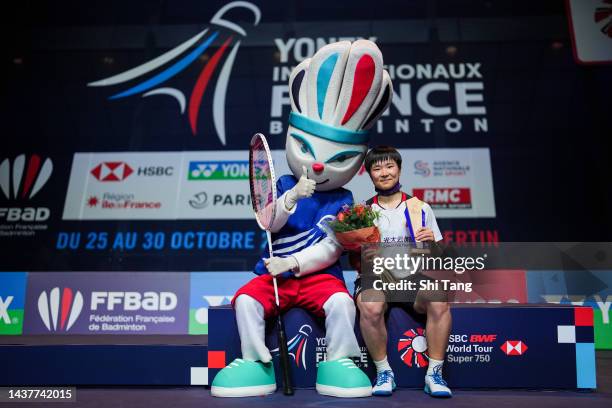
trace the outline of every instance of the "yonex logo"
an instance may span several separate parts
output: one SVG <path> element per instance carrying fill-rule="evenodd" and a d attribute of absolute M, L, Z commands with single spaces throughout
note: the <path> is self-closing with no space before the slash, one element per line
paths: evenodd
<path fill-rule="evenodd" d="M 83 305 L 83 296 L 79 290 L 74 294 L 72 288 L 63 288 L 60 296 L 60 287 L 55 287 L 50 291 L 49 296 L 45 290 L 39 295 L 38 302 L 38 308 L 39 314 L 47 330 L 52 331 L 68 331 L 74 324 L 82 311 Z"/>
<path fill-rule="evenodd" d="M 104 182 L 113 182 L 122 181 L 131 175 L 134 171 L 127 163 L 123 162 L 105 162 L 98 164 L 95 168 L 91 170 L 91 174 L 98 180 Z"/>
<path fill-rule="evenodd" d="M 189 163 L 188 180 L 247 180 L 249 177 L 249 165 L 248 161 L 193 161 Z"/>
<path fill-rule="evenodd" d="M 210 178 L 216 171 L 219 166 L 215 163 L 209 162 L 190 162 L 189 171 L 189 179 L 193 180 L 195 179 Z"/>
<path fill-rule="evenodd" d="M 27 160 L 26 155 L 22 154 L 15 158 L 11 166 L 9 159 L 5 158 L 0 164 L 0 189 L 7 199 L 32 199 L 42 188 L 51 176 L 53 169 L 52 161 L 48 158 L 43 161 L 39 155 L 34 154 Z"/>
<path fill-rule="evenodd" d="M 526 351 L 528 347 L 524 342 L 515 340 L 509 340 L 501 345 L 501 349 L 506 355 L 513 356 L 523 355 Z"/>

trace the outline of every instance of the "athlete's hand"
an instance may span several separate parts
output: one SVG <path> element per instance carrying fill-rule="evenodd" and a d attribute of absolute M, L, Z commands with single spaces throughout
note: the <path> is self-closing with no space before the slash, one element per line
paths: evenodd
<path fill-rule="evenodd" d="M 285 197 L 285 204 L 286 208 L 290 210 L 296 204 L 298 200 L 305 198 L 311 197 L 315 191 L 316 183 L 315 181 L 308 178 L 307 170 L 306 166 L 302 166 L 302 175 L 295 186 L 290 190 L 288 192 Z"/>
<path fill-rule="evenodd" d="M 268 271 L 271 275 L 276 276 L 285 272 L 290 271 L 298 267 L 298 264 L 294 256 L 289 256 L 287 257 L 280 257 L 264 258 L 264 263 Z"/>
<path fill-rule="evenodd" d="M 415 240 L 419 242 L 427 242 L 434 241 L 435 237 L 433 231 L 429 228 L 421 227 L 416 231 L 415 236 Z"/>

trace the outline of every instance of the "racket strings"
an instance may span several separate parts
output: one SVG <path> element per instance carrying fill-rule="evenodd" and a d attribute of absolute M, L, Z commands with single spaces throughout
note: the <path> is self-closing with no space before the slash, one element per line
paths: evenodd
<path fill-rule="evenodd" d="M 250 161 L 251 159 L 250 174 L 251 191 L 253 207 L 259 222 L 264 229 L 269 230 L 272 224 L 275 214 L 275 201 L 274 176 L 271 164 L 271 156 L 266 144 L 262 137 L 255 137 L 251 144 Z"/>

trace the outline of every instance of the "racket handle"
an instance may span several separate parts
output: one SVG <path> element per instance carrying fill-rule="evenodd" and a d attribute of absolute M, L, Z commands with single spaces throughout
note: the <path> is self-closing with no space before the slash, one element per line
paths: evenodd
<path fill-rule="evenodd" d="M 287 396 L 291 396 L 295 394 L 292 386 L 290 374 L 289 357 L 286 335 L 283 322 L 280 313 L 277 320 L 278 324 L 278 329 L 279 355 L 280 361 L 282 382 L 283 390 L 283 394 Z"/>

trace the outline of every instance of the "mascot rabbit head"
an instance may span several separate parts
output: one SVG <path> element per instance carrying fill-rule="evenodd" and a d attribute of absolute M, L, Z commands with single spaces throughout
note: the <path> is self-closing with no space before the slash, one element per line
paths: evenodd
<path fill-rule="evenodd" d="M 390 77 L 383 67 L 382 53 L 372 41 L 359 40 L 354 42 L 345 41 L 329 44 L 317 51 L 313 57 L 302 62 L 292 71 L 289 81 L 291 107 L 286 144 L 287 163 L 295 177 L 299 178 L 306 166 L 309 178 L 316 180 L 316 191 L 329 191 L 343 186 L 348 183 L 360 168 L 367 149 L 368 131 L 390 104 L 393 92 Z"/>

